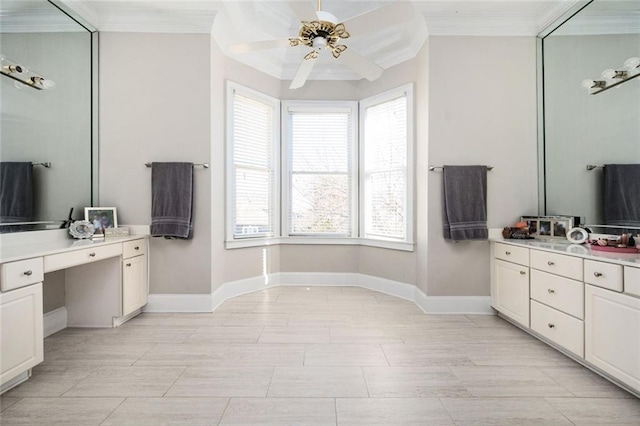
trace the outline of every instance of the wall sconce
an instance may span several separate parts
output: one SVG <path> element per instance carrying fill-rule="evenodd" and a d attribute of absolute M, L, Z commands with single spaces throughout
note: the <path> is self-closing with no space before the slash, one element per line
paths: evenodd
<path fill-rule="evenodd" d="M 38 90 L 51 89 L 55 87 L 55 82 L 44 77 L 34 72 L 29 70 L 25 67 L 8 59 L 4 56 L 0 56 L 0 73 L 17 81 L 16 85 L 33 87 Z"/>
<path fill-rule="evenodd" d="M 636 77 L 640 76 L 640 57 L 633 57 L 626 60 L 623 66 L 619 69 L 608 69 L 603 71 L 600 78 L 596 80 L 584 80 L 582 84 L 589 92 L 589 94 L 594 95 L 619 85 Z"/>

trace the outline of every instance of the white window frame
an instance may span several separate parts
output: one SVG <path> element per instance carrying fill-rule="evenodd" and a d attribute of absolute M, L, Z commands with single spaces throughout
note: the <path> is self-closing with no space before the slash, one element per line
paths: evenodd
<path fill-rule="evenodd" d="M 226 192 L 225 196 L 226 208 L 226 243 L 227 248 L 245 247 L 259 245 L 280 235 L 280 192 L 280 184 L 279 180 L 280 172 L 280 124 L 281 120 L 280 113 L 280 100 L 269 96 L 231 81 L 227 81 L 226 100 L 226 150 L 225 154 L 226 168 Z M 239 237 L 235 236 L 235 221 L 233 208 L 234 204 L 235 186 L 234 148 L 233 132 L 234 114 L 233 101 L 235 93 L 273 107 L 274 117 L 271 154 L 273 181 L 273 198 L 271 202 L 273 226 L 273 235 L 263 234 L 251 235 Z"/>
<path fill-rule="evenodd" d="M 413 249 L 414 235 L 414 167 L 415 160 L 414 153 L 414 126 L 415 120 L 414 111 L 413 84 L 411 83 L 361 100 L 359 104 L 360 154 L 359 160 L 360 168 L 360 196 L 359 203 L 360 207 L 359 226 L 361 239 L 372 242 L 388 242 L 398 248 L 404 247 Z M 363 188 L 366 176 L 364 164 L 365 158 L 365 130 L 366 109 L 370 107 L 405 96 L 407 107 L 406 115 L 407 119 L 407 156 L 405 202 L 406 208 L 405 239 L 386 238 L 381 236 L 367 236 L 365 224 L 365 192 Z"/>
<path fill-rule="evenodd" d="M 284 238 L 290 238 L 298 241 L 309 239 L 314 242 L 338 239 L 350 239 L 357 238 L 359 212 L 358 207 L 359 193 L 358 144 L 359 146 L 358 131 L 359 120 L 358 115 L 358 102 L 354 101 L 282 101 L 282 110 L 281 114 L 282 120 L 282 146 L 281 153 L 282 157 L 281 187 L 282 199 L 281 212 L 283 213 L 281 218 L 282 224 L 281 230 Z M 291 193 L 292 157 L 291 134 L 292 121 L 290 111 L 309 112 L 348 112 L 351 116 L 351 133 L 352 142 L 349 167 L 352 179 L 350 235 L 325 233 L 311 234 L 293 234 L 290 229 Z"/>
<path fill-rule="evenodd" d="M 413 89 L 413 83 L 358 101 L 282 101 L 231 81 L 227 81 L 226 100 L 226 150 L 225 154 L 226 174 L 225 212 L 226 244 L 227 249 L 285 244 L 310 244 L 353 245 L 377 247 L 405 251 L 414 251 L 414 232 L 415 206 L 414 202 L 415 158 L 415 111 Z M 329 105 L 339 108 L 347 106 L 352 109 L 354 120 L 352 124 L 353 138 L 351 162 L 353 181 L 352 208 L 352 236 L 326 234 L 312 235 L 308 234 L 288 236 L 289 225 L 290 185 L 289 173 L 291 156 L 287 134 L 290 123 L 286 109 L 288 105 L 296 105 L 308 108 Z M 364 207 L 364 169 L 364 128 L 365 108 L 397 98 L 404 95 L 407 100 L 407 171 L 406 206 L 407 212 L 405 240 L 365 237 Z M 272 158 L 274 181 L 272 205 L 273 211 L 273 236 L 253 236 L 234 238 L 233 197 L 235 193 L 235 174 L 233 158 L 233 98 L 234 92 L 270 105 L 274 107 L 274 126 Z"/>

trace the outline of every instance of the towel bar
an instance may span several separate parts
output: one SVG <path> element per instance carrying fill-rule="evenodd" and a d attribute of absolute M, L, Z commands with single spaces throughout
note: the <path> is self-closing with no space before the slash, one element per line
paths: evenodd
<path fill-rule="evenodd" d="M 435 171 L 437 169 L 442 169 L 445 167 L 441 166 L 431 166 L 430 164 L 429 169 L 429 171 Z M 489 171 L 493 170 L 494 167 L 492 166 L 486 166 Z"/>
<path fill-rule="evenodd" d="M 42 166 L 46 168 L 51 168 L 52 164 L 51 162 L 36 162 L 32 163 L 32 166 Z"/>
<path fill-rule="evenodd" d="M 591 171 L 597 168 L 604 168 L 604 166 L 602 165 L 594 165 L 590 164 L 585 166 L 587 171 Z"/>
<path fill-rule="evenodd" d="M 209 163 L 194 163 L 194 166 L 202 166 L 204 168 L 209 168 Z M 152 167 L 152 163 L 150 162 L 145 163 L 146 168 L 147 167 L 150 168 Z"/>

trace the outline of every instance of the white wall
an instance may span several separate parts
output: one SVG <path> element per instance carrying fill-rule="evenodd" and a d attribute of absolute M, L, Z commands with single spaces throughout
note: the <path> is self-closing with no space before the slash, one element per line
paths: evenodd
<path fill-rule="evenodd" d="M 120 222 L 124 224 L 151 224 L 151 169 L 145 167 L 143 163 L 153 161 L 191 161 L 199 163 L 211 162 L 210 67 L 210 40 L 209 35 L 102 33 L 100 37 L 100 205 L 117 206 Z M 152 238 L 150 250 L 150 283 L 152 293 L 209 293 L 211 289 L 211 196 L 215 197 L 218 203 L 223 204 L 222 192 L 212 193 L 210 173 L 216 170 L 196 168 L 194 203 L 194 239 L 185 241 Z"/>
<path fill-rule="evenodd" d="M 522 214 L 537 213 L 536 75 L 535 37 L 431 37 L 429 41 L 429 120 L 428 161 L 432 165 L 479 164 L 493 165 L 494 169 L 488 175 L 488 227 L 494 228 L 512 225 Z M 489 295 L 489 244 L 485 242 L 469 242 L 453 243 L 444 240 L 442 232 L 442 173 L 435 171 L 428 173 L 428 227 L 427 282 L 418 283 L 431 296 L 450 295 Z"/>
<path fill-rule="evenodd" d="M 492 38 L 432 37 L 415 59 L 388 70 L 378 82 L 310 82 L 303 91 L 288 91 L 288 84 L 227 58 L 207 35 L 102 34 L 101 61 L 101 156 L 101 202 L 117 204 L 126 223 L 150 223 L 150 171 L 142 166 L 145 161 L 160 160 L 211 161 L 210 171 L 199 170 L 196 176 L 197 196 L 196 237 L 192 242 L 152 240 L 152 293 L 208 293 L 224 283 L 274 272 L 357 272 L 417 285 L 429 295 L 489 295 L 489 243 L 450 243 L 443 241 L 441 227 L 441 173 L 427 171 L 427 165 L 487 163 L 496 167 L 489 177 L 489 227 L 505 227 L 523 214 L 537 211 L 535 51 L 535 38 Z M 369 247 L 288 245 L 226 250 L 224 246 L 225 230 L 225 84 L 228 79 L 282 99 L 359 99 L 414 81 L 416 110 L 416 252 L 406 252 Z M 169 57 L 172 63 L 188 63 L 189 79 L 185 79 L 166 64 Z M 465 58 L 469 65 L 460 67 L 460 58 Z"/>

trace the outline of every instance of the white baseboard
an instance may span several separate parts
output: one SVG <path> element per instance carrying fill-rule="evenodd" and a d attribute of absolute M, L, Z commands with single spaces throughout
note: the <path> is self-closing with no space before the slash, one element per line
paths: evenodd
<path fill-rule="evenodd" d="M 281 272 L 224 283 L 211 294 L 190 295 L 186 294 L 150 294 L 144 312 L 212 312 L 227 300 L 242 295 L 278 286 L 356 286 L 365 288 L 412 301 L 426 313 L 441 314 L 496 314 L 490 306 L 491 300 L 489 296 L 428 296 L 414 285 L 378 277 L 356 273 L 295 273 Z"/>
<path fill-rule="evenodd" d="M 62 307 L 55 310 L 48 312 L 43 315 L 43 334 L 45 338 L 62 330 L 67 327 L 67 311 L 66 307 Z"/>
<path fill-rule="evenodd" d="M 211 302 L 212 310 L 216 309 L 228 299 L 242 295 L 259 291 L 279 285 L 280 277 L 278 273 L 264 275 L 225 283 L 222 285 L 211 294 Z"/>

